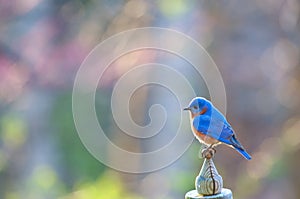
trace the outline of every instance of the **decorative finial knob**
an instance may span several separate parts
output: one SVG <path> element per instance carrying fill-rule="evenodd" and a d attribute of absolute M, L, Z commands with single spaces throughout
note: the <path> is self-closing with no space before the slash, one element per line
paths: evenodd
<path fill-rule="evenodd" d="M 223 180 L 221 176 L 219 174 L 212 160 L 212 158 L 216 152 L 215 149 L 211 148 L 207 148 L 202 151 L 202 156 L 206 158 L 205 159 L 199 174 L 196 178 L 195 183 L 195 187 L 198 193 L 202 195 L 214 195 L 220 193 L 223 187 Z"/>
<path fill-rule="evenodd" d="M 196 178 L 195 181 L 195 186 L 196 190 L 193 190 L 189 192 L 185 195 L 185 199 L 232 199 L 232 194 L 230 190 L 228 189 L 224 189 L 223 186 L 223 180 L 221 176 L 219 174 L 214 164 L 212 159 L 216 151 L 214 148 L 210 147 L 205 149 L 201 152 L 203 158 L 205 158 L 205 159 L 199 174 Z"/>

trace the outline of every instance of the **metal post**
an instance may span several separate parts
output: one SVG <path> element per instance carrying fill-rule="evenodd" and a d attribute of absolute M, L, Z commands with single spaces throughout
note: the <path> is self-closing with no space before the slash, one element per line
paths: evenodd
<path fill-rule="evenodd" d="M 202 156 L 206 158 L 205 159 L 199 174 L 196 178 L 195 181 L 195 190 L 190 191 L 186 193 L 185 198 L 186 199 L 233 199 L 232 193 L 230 189 L 223 188 L 223 180 L 221 176 L 219 174 L 214 164 L 212 159 L 214 155 L 215 151 L 214 149 L 210 148 L 209 148 L 202 151 Z"/>

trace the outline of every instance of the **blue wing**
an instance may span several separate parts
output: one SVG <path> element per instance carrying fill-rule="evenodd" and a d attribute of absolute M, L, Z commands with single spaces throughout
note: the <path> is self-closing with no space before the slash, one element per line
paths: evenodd
<path fill-rule="evenodd" d="M 197 116 L 194 118 L 193 123 L 194 128 L 206 135 L 225 143 L 231 145 L 230 139 L 234 134 L 234 132 L 230 125 L 222 114 L 216 110 L 211 112 L 211 115 L 201 115 Z"/>

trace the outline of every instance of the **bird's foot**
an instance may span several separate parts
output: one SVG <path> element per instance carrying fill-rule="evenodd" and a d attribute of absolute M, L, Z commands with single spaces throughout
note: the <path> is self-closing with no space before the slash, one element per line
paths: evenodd
<path fill-rule="evenodd" d="M 214 158 L 213 157 L 216 152 L 216 148 L 215 150 L 213 147 L 210 147 L 203 149 L 201 152 L 202 157 L 208 159 Z"/>

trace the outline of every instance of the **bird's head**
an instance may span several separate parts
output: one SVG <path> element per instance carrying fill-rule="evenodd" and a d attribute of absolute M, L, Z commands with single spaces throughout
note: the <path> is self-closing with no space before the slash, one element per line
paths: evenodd
<path fill-rule="evenodd" d="M 189 106 L 183 109 L 183 110 L 187 110 L 190 111 L 192 118 L 196 116 L 204 114 L 208 111 L 210 111 L 212 104 L 211 106 L 211 102 L 206 99 L 202 97 L 196 97 L 190 102 Z"/>

